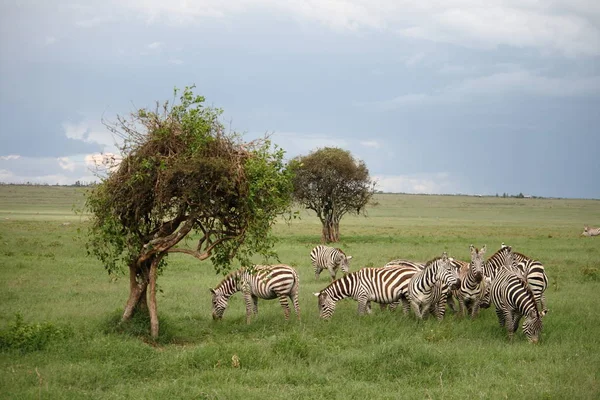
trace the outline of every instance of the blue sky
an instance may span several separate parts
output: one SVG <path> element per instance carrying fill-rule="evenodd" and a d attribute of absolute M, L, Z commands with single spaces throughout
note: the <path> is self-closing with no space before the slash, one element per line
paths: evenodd
<path fill-rule="evenodd" d="M 225 109 L 224 121 L 250 140 L 268 133 L 292 157 L 325 146 L 340 146 L 366 162 L 381 191 L 418 193 L 527 194 L 546 196 L 600 198 L 600 1 L 491 0 L 484 2 L 468 0 L 429 1 L 375 0 L 216 0 L 186 1 L 142 0 L 7 1 L 0 3 L 0 182 L 30 182 L 69 184 L 77 180 L 92 181 L 94 161 L 117 151 L 114 140 L 100 121 L 172 98 L 173 88 L 194 84 L 209 104 Z"/>

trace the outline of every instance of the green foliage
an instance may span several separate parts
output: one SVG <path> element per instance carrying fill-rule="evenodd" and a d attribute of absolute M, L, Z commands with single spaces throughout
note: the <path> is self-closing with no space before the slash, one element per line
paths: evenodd
<path fill-rule="evenodd" d="M 295 201 L 306 208 L 312 210 L 316 213 L 323 225 L 325 234 L 323 238 L 326 242 L 339 240 L 339 223 L 344 214 L 361 214 L 374 195 L 375 182 L 370 179 L 369 172 L 364 162 L 355 160 L 349 151 L 338 148 L 321 148 L 305 156 L 299 156 L 290 162 L 290 167 L 293 171 L 294 197 Z"/>
<path fill-rule="evenodd" d="M 291 201 L 291 175 L 283 161 L 283 150 L 272 147 L 268 139 L 244 143 L 236 132 L 227 133 L 219 119 L 223 110 L 204 106 L 204 97 L 193 94 L 192 87 L 186 87 L 181 93 L 176 89 L 174 94 L 180 98 L 178 104 L 172 105 L 167 102 L 153 110 L 141 109 L 132 114 L 130 120 L 119 117 L 117 123 L 109 128 L 124 139 L 121 162 L 100 183 L 87 192 L 86 211 L 92 214 L 92 223 L 89 229 L 88 252 L 100 259 L 109 273 L 119 272 L 136 261 L 143 254 L 164 254 L 192 230 L 201 237 L 195 250 L 197 257 L 212 256 L 212 262 L 217 270 L 227 269 L 234 257 L 245 265 L 255 252 L 267 257 L 273 255 L 272 248 L 274 241 L 269 231 L 276 218 L 287 210 Z M 166 265 L 166 259 L 162 258 L 161 266 Z"/>
<path fill-rule="evenodd" d="M 44 349 L 51 341 L 65 339 L 73 335 L 73 330 L 69 327 L 59 327 L 50 322 L 28 324 L 24 322 L 22 314 L 16 312 L 14 321 L 8 325 L 7 329 L 0 331 L 0 350 L 4 351 L 11 350 L 17 350 L 21 352 L 30 352 Z"/>
<path fill-rule="evenodd" d="M 600 272 L 598 268 L 592 267 L 584 267 L 580 270 L 585 280 L 598 281 L 600 280 Z"/>

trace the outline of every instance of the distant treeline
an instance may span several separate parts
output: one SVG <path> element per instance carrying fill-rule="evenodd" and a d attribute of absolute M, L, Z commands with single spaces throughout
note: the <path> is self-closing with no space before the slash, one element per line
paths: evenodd
<path fill-rule="evenodd" d="M 97 184 L 97 182 L 93 182 L 79 181 L 79 180 L 72 184 L 59 184 L 57 183 L 52 185 L 47 183 L 36 183 L 32 182 L 18 183 L 10 183 L 0 182 L 0 186 L 44 186 L 48 187 L 50 186 L 73 187 L 89 187 L 93 186 Z"/>

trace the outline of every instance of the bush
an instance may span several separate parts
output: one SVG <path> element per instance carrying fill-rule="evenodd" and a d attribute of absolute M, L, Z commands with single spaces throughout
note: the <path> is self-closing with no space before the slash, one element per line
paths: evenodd
<path fill-rule="evenodd" d="M 16 313 L 14 322 L 11 323 L 6 330 L 0 331 L 0 351 L 14 350 L 18 350 L 22 352 L 30 352 L 44 349 L 50 341 L 57 339 L 65 339 L 73 335 L 72 327 L 58 327 L 51 323 L 47 322 L 32 324 L 27 324 L 23 321 L 23 317 L 20 313 Z"/>

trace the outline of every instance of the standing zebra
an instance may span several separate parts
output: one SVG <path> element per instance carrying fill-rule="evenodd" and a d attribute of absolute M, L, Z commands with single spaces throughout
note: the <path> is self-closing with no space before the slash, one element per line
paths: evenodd
<path fill-rule="evenodd" d="M 347 274 L 331 283 L 320 292 L 314 293 L 318 298 L 318 305 L 321 318 L 328 319 L 333 315 L 337 301 L 349 297 L 353 298 L 358 301 L 358 312 L 360 316 L 370 311 L 370 302 L 373 301 L 382 304 L 388 304 L 400 301 L 405 301 L 407 284 L 416 272 L 415 268 L 408 266 L 395 266 L 387 268 L 363 268 L 357 271 Z"/>
<path fill-rule="evenodd" d="M 485 293 L 484 269 L 483 267 L 486 248 L 485 244 L 480 250 L 471 245 L 470 248 L 471 256 L 471 260 L 466 269 L 461 269 L 459 276 L 461 280 L 459 289 L 453 291 L 459 302 L 461 314 L 465 316 L 469 315 L 473 319 L 479 314 L 480 303 Z"/>
<path fill-rule="evenodd" d="M 505 256 L 504 252 L 508 250 L 512 253 L 513 261 L 522 273 L 534 295 L 539 309 L 542 316 L 548 312 L 545 295 L 544 293 L 548 285 L 548 279 L 543 265 L 540 261 L 532 259 L 518 252 L 513 252 L 511 247 L 502 243 L 502 248 L 486 262 L 486 267 L 485 275 L 493 278 L 495 274 L 492 269 L 496 270 L 502 265 L 502 260 Z M 493 259 L 498 253 L 501 253 L 498 259 Z"/>
<path fill-rule="evenodd" d="M 418 318 L 422 319 L 431 311 L 439 321 L 444 318 L 447 293 L 448 288 L 452 289 L 461 282 L 451 267 L 447 254 L 444 252 L 442 256 L 434 259 L 426 263 L 425 268 L 417 272 L 410 281 L 408 287 L 408 294 L 409 300 L 415 314 Z"/>
<path fill-rule="evenodd" d="M 599 236 L 600 234 L 600 228 L 592 228 L 586 225 L 584 228 L 582 235 L 585 236 L 591 237 L 594 236 Z"/>
<path fill-rule="evenodd" d="M 299 277 L 295 269 L 286 265 L 273 265 L 269 266 L 257 265 L 250 269 L 241 268 L 228 274 L 214 289 L 210 289 L 212 296 L 212 313 L 213 319 L 221 319 L 228 304 L 229 298 L 238 291 L 242 291 L 246 308 L 246 322 L 250 324 L 251 313 L 258 314 L 258 298 L 270 300 L 278 297 L 284 312 L 285 320 L 289 319 L 290 312 L 287 297 L 291 299 L 298 318 L 300 320 L 300 312 L 298 298 Z"/>
<path fill-rule="evenodd" d="M 329 271 L 332 281 L 335 279 L 338 268 L 340 268 L 344 274 L 347 274 L 349 270 L 349 261 L 353 256 L 346 256 L 342 249 L 319 245 L 312 249 L 310 254 L 311 262 L 315 271 L 315 278 L 317 281 L 322 270 L 326 269 Z"/>
<path fill-rule="evenodd" d="M 542 315 L 538 311 L 534 295 L 527 282 L 523 280 L 519 269 L 514 267 L 510 259 L 512 255 L 509 254 L 507 258 L 509 262 L 504 266 L 499 269 L 491 285 L 491 299 L 495 306 L 500 326 L 506 327 L 508 335 L 511 340 L 518 327 L 521 318 L 525 315 L 525 320 L 523 324 L 523 331 L 530 342 L 537 343 L 541 334 L 542 326 Z"/>

